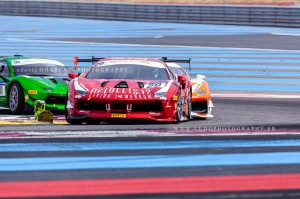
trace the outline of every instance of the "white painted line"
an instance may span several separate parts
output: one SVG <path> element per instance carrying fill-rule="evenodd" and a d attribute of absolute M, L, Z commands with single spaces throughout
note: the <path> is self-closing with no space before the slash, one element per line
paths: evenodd
<path fill-rule="evenodd" d="M 298 34 L 292 33 L 294 34 L 290 33 L 269 33 L 273 35 L 287 36 L 300 36 L 300 34 Z"/>
<path fill-rule="evenodd" d="M 217 50 L 220 49 L 239 50 L 261 51 L 281 52 L 296 52 L 300 53 L 300 50 L 295 50 L 275 49 L 269 49 L 249 48 L 244 48 L 224 47 L 216 47 L 196 46 L 188 46 L 168 45 L 156 45 L 136 44 L 127 44 L 113 43 L 89 42 L 69 41 L 62 41 L 42 40 L 31 40 L 21 39 L 9 38 L 5 40 L 12 41 L 17 41 L 42 43 L 59 43 L 64 44 L 62 43 L 69 44 L 84 44 L 109 45 L 128 46 L 132 46 L 134 47 L 139 46 L 158 47 L 162 47 L 181 48 L 192 48 L 196 49 L 200 48 L 209 49 L 213 49 Z"/>
<path fill-rule="evenodd" d="M 251 93 L 247 94 L 237 94 L 231 93 L 225 94 L 227 93 L 221 94 L 219 94 L 215 93 L 210 95 L 213 97 L 220 97 L 227 98 L 225 97 L 232 98 L 263 98 L 284 99 L 300 99 L 300 95 L 282 95 L 264 94 Z"/>
<path fill-rule="evenodd" d="M 0 139 L 26 139 L 31 138 L 29 139 L 38 138 L 80 138 L 80 137 L 84 138 L 99 137 L 104 138 L 104 137 L 108 138 L 117 137 L 162 137 L 177 136 L 177 137 L 190 135 L 195 136 L 242 136 L 250 136 L 257 135 L 261 136 L 268 135 L 268 136 L 275 135 L 299 135 L 300 131 L 296 130 L 291 131 L 287 132 L 281 131 L 270 132 L 258 131 L 249 132 L 227 131 L 221 132 L 199 131 L 188 131 L 184 132 L 180 131 L 168 130 L 168 132 L 161 132 L 153 130 L 141 130 L 123 131 L 119 131 L 114 131 L 70 131 L 64 132 L 66 131 L 56 132 L 0 132 Z"/>

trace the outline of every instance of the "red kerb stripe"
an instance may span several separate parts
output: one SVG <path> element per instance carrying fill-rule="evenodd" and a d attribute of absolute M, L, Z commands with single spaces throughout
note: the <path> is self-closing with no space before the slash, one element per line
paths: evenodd
<path fill-rule="evenodd" d="M 54 196 L 65 196 L 96 195 L 130 194 L 139 194 L 172 193 L 182 193 L 205 192 L 234 191 L 247 191 L 270 190 L 300 189 L 300 174 L 268 174 L 264 175 L 253 175 L 231 176 L 208 176 L 186 177 L 152 178 L 140 178 L 118 179 L 103 179 L 81 180 L 64 180 L 17 182 L 0 182 L 0 196 L 5 198 L 16 197 Z"/>

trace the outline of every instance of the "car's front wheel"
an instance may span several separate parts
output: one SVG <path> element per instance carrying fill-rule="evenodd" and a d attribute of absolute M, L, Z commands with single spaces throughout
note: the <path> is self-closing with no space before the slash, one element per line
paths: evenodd
<path fill-rule="evenodd" d="M 11 113 L 14 114 L 19 114 L 24 112 L 24 95 L 23 90 L 20 84 L 18 83 L 13 83 L 9 91 L 9 108 Z"/>
<path fill-rule="evenodd" d="M 182 105 L 183 105 L 183 101 L 181 93 L 181 89 L 179 89 L 178 92 L 177 104 L 176 113 L 176 123 L 180 123 L 178 122 L 182 121 L 183 114 L 183 110 Z"/>
<path fill-rule="evenodd" d="M 191 114 L 192 110 L 192 91 L 190 91 L 189 96 L 187 101 L 188 105 L 188 108 L 187 119 L 190 120 L 192 119 L 192 112 Z"/>

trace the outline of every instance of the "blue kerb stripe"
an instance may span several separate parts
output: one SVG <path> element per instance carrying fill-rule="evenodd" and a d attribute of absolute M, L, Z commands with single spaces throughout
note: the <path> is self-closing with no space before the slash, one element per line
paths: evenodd
<path fill-rule="evenodd" d="M 63 157 L 41 158 L 6 158 L 0 159 L 0 171 L 27 171 L 50 170 L 60 170 L 83 169 L 111 169 L 116 168 L 120 169 L 125 168 L 148 168 L 171 167 L 213 166 L 224 166 L 247 165 L 268 165 L 273 164 L 277 165 L 286 164 L 300 164 L 300 152 L 284 152 L 282 153 L 261 153 L 239 154 L 200 155 L 160 155 L 138 156 L 125 156 L 103 157 Z"/>
<path fill-rule="evenodd" d="M 271 147 L 278 146 L 276 147 L 289 146 L 300 146 L 300 140 L 261 140 L 257 141 L 253 140 L 231 140 L 197 141 L 178 141 L 156 142 L 96 142 L 80 143 L 82 142 L 74 143 L 10 143 L 0 144 L 0 152 L 14 152 L 53 151 L 78 151 L 101 150 L 131 150 L 164 149 L 173 149 L 196 148 L 211 148 L 248 147 Z"/>

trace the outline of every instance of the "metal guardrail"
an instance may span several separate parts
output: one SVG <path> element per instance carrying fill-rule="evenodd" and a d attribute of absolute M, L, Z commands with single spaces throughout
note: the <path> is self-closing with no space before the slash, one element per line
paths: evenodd
<path fill-rule="evenodd" d="M 93 3 L 56 2 L 19 1 L 0 1 L 0 15 L 7 15 L 36 16 L 57 17 L 80 18 L 93 19 L 114 20 L 137 21 L 165 22 L 186 23 L 221 24 L 244 25 L 267 26 L 296 27 L 300 27 L 300 7 L 276 7 L 266 6 L 262 7 L 258 6 L 215 6 L 193 5 L 156 5 L 134 4 Z"/>

